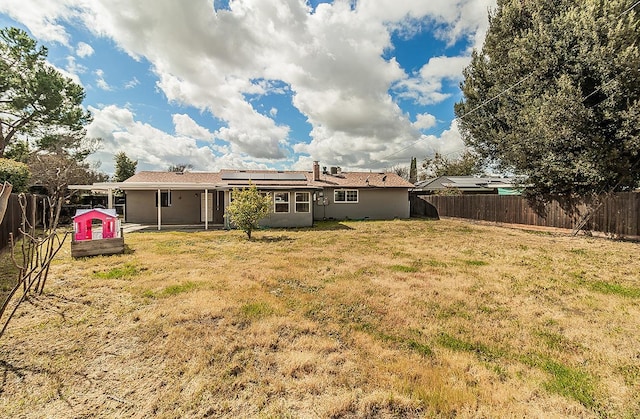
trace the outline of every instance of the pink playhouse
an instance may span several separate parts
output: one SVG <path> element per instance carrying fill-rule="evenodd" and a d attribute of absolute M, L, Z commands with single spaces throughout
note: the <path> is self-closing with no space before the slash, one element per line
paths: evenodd
<path fill-rule="evenodd" d="M 115 209 L 101 209 L 96 208 L 92 209 L 78 209 L 73 219 L 74 223 L 74 237 L 75 241 L 102 239 L 114 238 L 119 237 L 120 227 L 120 222 L 116 213 Z M 95 220 L 101 223 L 101 228 L 94 229 Z"/>
<path fill-rule="evenodd" d="M 124 250 L 124 241 L 121 234 L 121 228 L 119 219 L 115 209 L 103 209 L 95 208 L 93 209 L 78 209 L 75 216 L 73 217 L 74 229 L 73 241 L 71 245 L 73 257 L 89 256 L 103 254 L 111 254 L 122 253 Z"/>

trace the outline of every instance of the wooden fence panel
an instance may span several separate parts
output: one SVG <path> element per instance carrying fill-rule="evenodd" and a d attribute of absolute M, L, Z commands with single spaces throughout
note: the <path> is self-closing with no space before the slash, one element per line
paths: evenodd
<path fill-rule="evenodd" d="M 0 251 L 4 250 L 10 243 L 10 235 L 12 232 L 15 238 L 22 223 L 22 212 L 19 200 L 18 194 L 12 194 L 9 198 L 7 209 L 4 218 L 0 224 Z M 26 196 L 27 212 L 27 216 L 34 218 L 36 225 L 40 224 L 42 217 L 42 213 L 37 209 L 41 209 L 43 204 L 36 199 L 36 196 L 28 194 Z"/>
<path fill-rule="evenodd" d="M 640 236 L 640 193 L 634 192 L 624 192 L 601 197 L 597 200 L 580 202 L 576 207 L 576 211 L 572 214 L 565 211 L 566 203 L 557 200 L 553 200 L 546 204 L 543 215 L 537 213 L 523 197 L 517 196 L 483 195 L 470 195 L 442 196 L 432 195 L 412 197 L 412 203 L 423 200 L 435 207 L 439 216 L 463 218 L 510 224 L 520 224 L 569 229 L 575 229 L 581 221 L 586 219 L 584 229 L 605 233 L 621 237 Z M 412 204 L 412 214 L 416 215 L 433 216 L 423 212 Z"/>

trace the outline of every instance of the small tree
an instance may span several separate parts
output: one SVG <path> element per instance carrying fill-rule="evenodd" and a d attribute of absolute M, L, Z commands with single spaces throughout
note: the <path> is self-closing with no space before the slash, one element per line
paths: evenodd
<path fill-rule="evenodd" d="M 130 159 L 124 152 L 120 152 L 115 155 L 115 169 L 114 180 L 117 182 L 122 182 L 131 177 L 135 174 L 137 166 L 138 161 Z"/>
<path fill-rule="evenodd" d="M 0 158 L 0 185 L 6 182 L 10 183 L 13 187 L 13 192 L 25 192 L 28 188 L 28 184 L 31 174 L 27 165 L 23 163 L 7 159 Z"/>
<path fill-rule="evenodd" d="M 428 177 L 453 176 L 472 176 L 481 175 L 483 172 L 482 163 L 478 156 L 468 150 L 466 150 L 458 159 L 449 159 L 445 156 L 439 153 L 435 153 L 434 157 L 429 159 L 425 159 L 422 166 Z"/>
<path fill-rule="evenodd" d="M 269 195 L 261 195 L 258 191 L 256 186 L 251 184 L 249 188 L 244 188 L 241 190 L 234 188 L 232 192 L 232 201 L 228 206 L 226 210 L 231 222 L 246 233 L 249 240 L 251 240 L 252 231 L 258 228 L 259 221 L 269 215 L 272 211 L 272 201 Z"/>
<path fill-rule="evenodd" d="M 409 170 L 407 166 L 400 165 L 396 165 L 392 167 L 390 171 L 403 178 L 404 179 L 408 180 L 409 178 Z"/>

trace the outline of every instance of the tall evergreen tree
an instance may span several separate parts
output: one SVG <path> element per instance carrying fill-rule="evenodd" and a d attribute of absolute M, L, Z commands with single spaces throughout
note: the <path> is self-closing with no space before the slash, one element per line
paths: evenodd
<path fill-rule="evenodd" d="M 38 47 L 35 40 L 31 39 L 25 31 L 15 28 L 2 28 L 0 32 L 0 157 L 3 157 L 6 147 L 18 140 L 20 135 L 28 134 L 37 141 L 36 148 L 52 149 L 51 139 L 64 139 L 76 141 L 74 143 L 61 145 L 66 148 L 73 148 L 84 138 L 84 127 L 91 119 L 90 113 L 82 108 L 81 104 L 85 96 L 84 88 L 62 74 L 46 62 L 47 49 L 43 46 Z"/>
<path fill-rule="evenodd" d="M 136 171 L 138 161 L 130 159 L 125 153 L 121 151 L 115 155 L 115 169 L 114 180 L 117 182 L 122 182 L 134 175 Z"/>
<path fill-rule="evenodd" d="M 417 168 L 417 159 L 414 157 L 412 157 L 411 162 L 409 174 L 409 182 L 414 184 L 416 183 L 418 179 Z"/>
<path fill-rule="evenodd" d="M 527 192 L 534 197 L 558 194 L 569 196 L 582 195 L 611 190 L 624 190 L 637 186 L 640 179 L 640 24 L 637 13 L 626 0 L 498 0 L 497 8 L 490 15 L 490 25 L 482 50 L 473 54 L 472 61 L 464 72 L 464 81 L 461 85 L 465 99 L 454 107 L 465 142 L 483 157 L 505 171 L 528 175 L 531 186 Z"/>

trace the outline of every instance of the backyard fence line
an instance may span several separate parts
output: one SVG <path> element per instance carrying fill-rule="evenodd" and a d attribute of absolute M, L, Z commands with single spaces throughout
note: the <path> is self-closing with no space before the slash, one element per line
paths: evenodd
<path fill-rule="evenodd" d="M 497 195 L 472 195 L 440 196 L 436 195 L 416 196 L 411 197 L 412 216 L 441 217 L 451 217 L 509 224 L 517 224 L 568 229 L 572 230 L 584 224 L 582 230 L 604 233 L 611 236 L 623 238 L 627 237 L 640 238 L 640 192 L 623 192 L 580 201 L 575 207 L 576 211 L 571 213 L 566 211 L 567 203 L 559 199 L 553 199 L 542 207 L 540 212 L 535 210 L 524 197 L 519 196 Z"/>
<path fill-rule="evenodd" d="M 18 233 L 22 223 L 22 211 L 19 201 L 18 194 L 12 193 L 9 198 L 6 212 L 4 218 L 0 224 L 0 251 L 4 250 L 10 243 L 10 234 L 13 233 L 14 237 L 18 237 Z M 37 225 L 42 218 L 42 202 L 38 200 L 36 195 L 27 194 L 27 213 L 31 216 L 33 221 L 35 221 L 34 225 Z"/>

